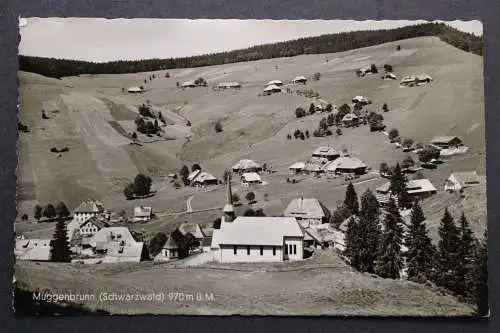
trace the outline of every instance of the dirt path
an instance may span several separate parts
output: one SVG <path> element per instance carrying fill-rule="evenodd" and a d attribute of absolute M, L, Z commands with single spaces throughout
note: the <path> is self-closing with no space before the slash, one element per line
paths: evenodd
<path fill-rule="evenodd" d="M 185 211 L 188 213 L 192 212 L 193 210 L 192 211 L 191 201 L 195 196 L 196 195 L 191 195 L 186 201 L 187 210 Z"/>

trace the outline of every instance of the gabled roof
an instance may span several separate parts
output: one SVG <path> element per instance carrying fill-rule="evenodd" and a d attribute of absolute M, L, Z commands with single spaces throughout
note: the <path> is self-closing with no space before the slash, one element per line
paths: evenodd
<path fill-rule="evenodd" d="M 268 85 L 264 90 L 265 91 L 272 91 L 277 90 L 281 91 L 281 88 L 278 86 L 274 84 L 270 84 L 272 85 Z"/>
<path fill-rule="evenodd" d="M 127 243 L 136 243 L 136 242 L 132 235 L 130 231 L 127 227 L 106 227 L 98 231 L 89 241 L 89 245 L 95 248 L 98 243 L 104 244 L 115 241 L 116 242 L 124 240 Z"/>
<path fill-rule="evenodd" d="M 206 181 L 217 180 L 217 178 L 211 174 L 207 172 L 202 172 L 192 181 L 202 183 Z"/>
<path fill-rule="evenodd" d="M 351 113 L 350 114 L 346 114 L 342 119 L 342 121 L 349 121 L 360 118 L 355 114 Z"/>
<path fill-rule="evenodd" d="M 318 147 L 313 153 L 313 155 L 324 155 L 329 156 L 336 155 L 340 155 L 340 153 L 336 151 L 333 147 Z"/>
<path fill-rule="evenodd" d="M 297 162 L 293 164 L 288 168 L 291 169 L 304 169 L 305 165 L 305 163 L 303 162 Z"/>
<path fill-rule="evenodd" d="M 467 172 L 456 172 L 451 175 L 460 183 L 461 187 L 462 186 L 469 184 L 473 184 L 480 183 L 480 178 L 477 173 L 476 171 L 471 171 Z"/>
<path fill-rule="evenodd" d="M 291 217 L 245 217 L 241 216 L 236 218 L 233 222 L 223 222 L 220 229 L 214 231 L 212 242 L 212 247 L 220 245 L 266 245 L 283 246 L 284 237 L 304 237 L 303 232 L 300 227 L 295 218 Z M 213 243 L 215 238 L 218 243 Z"/>
<path fill-rule="evenodd" d="M 322 206 L 318 199 L 314 198 L 294 198 L 288 205 L 284 212 L 284 216 L 289 216 L 307 218 L 314 218 L 316 219 L 323 218 L 328 215 L 324 206 Z"/>
<path fill-rule="evenodd" d="M 243 173 L 242 178 L 243 179 L 248 182 L 253 182 L 257 181 L 259 182 L 261 181 L 261 177 L 257 173 L 253 172 L 246 172 L 248 173 Z"/>
<path fill-rule="evenodd" d="M 407 181 L 406 185 L 407 189 L 407 193 L 412 194 L 414 194 L 424 192 L 429 192 L 436 191 L 436 189 L 432 183 L 427 179 L 420 179 L 416 180 L 411 180 Z M 377 192 L 381 193 L 385 193 L 389 192 L 390 186 L 390 182 L 387 182 L 376 189 Z"/>
<path fill-rule="evenodd" d="M 367 166 L 366 164 L 356 157 L 342 156 L 331 162 L 327 164 L 324 168 L 328 171 L 334 171 L 337 169 L 351 169 L 366 168 Z"/>
<path fill-rule="evenodd" d="M 178 228 L 178 230 L 183 234 L 181 235 L 186 235 L 187 233 L 191 233 L 194 237 L 198 239 L 203 238 L 205 237 L 199 225 L 195 223 L 190 223 L 186 222 L 181 224 Z"/>
<path fill-rule="evenodd" d="M 295 77 L 292 81 L 294 82 L 301 81 L 307 81 L 307 78 L 303 76 L 299 76 Z"/>
<path fill-rule="evenodd" d="M 431 143 L 448 143 L 455 139 L 461 139 L 456 136 L 434 136 L 431 141 Z"/>
<path fill-rule="evenodd" d="M 202 172 L 200 171 L 202 170 L 198 169 L 192 172 L 188 175 L 187 180 L 191 182 L 192 181 Z"/>
<path fill-rule="evenodd" d="M 186 81 L 182 83 L 182 86 L 195 86 L 195 85 L 194 81 Z"/>
<path fill-rule="evenodd" d="M 104 207 L 102 203 L 94 199 L 89 199 L 87 200 L 82 202 L 74 211 L 74 213 L 97 213 L 102 212 L 104 211 Z"/>
<path fill-rule="evenodd" d="M 276 85 L 274 86 L 281 85 L 284 83 L 280 80 L 273 80 L 269 81 L 266 85 L 267 86 Z"/>
<path fill-rule="evenodd" d="M 128 92 L 140 92 L 143 90 L 139 87 L 129 87 L 128 90 Z"/>
<path fill-rule="evenodd" d="M 102 217 L 94 216 L 85 221 L 85 222 L 81 224 L 79 228 L 81 228 L 90 223 L 91 223 L 96 226 L 100 229 L 106 227 L 110 226 L 109 225 Z"/>
<path fill-rule="evenodd" d="M 257 163 L 252 160 L 248 159 L 243 159 L 239 161 L 239 162 L 232 166 L 232 169 L 240 169 L 244 170 L 249 169 L 261 168 L 261 166 Z"/>
<path fill-rule="evenodd" d="M 164 246 L 162 247 L 165 249 L 171 250 L 175 249 L 179 249 L 180 247 L 180 245 L 176 239 L 170 235 L 169 236 Z"/>

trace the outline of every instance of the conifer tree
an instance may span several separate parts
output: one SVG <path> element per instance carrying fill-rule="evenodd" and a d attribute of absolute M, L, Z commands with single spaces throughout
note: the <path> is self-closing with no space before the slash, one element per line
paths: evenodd
<path fill-rule="evenodd" d="M 481 243 L 479 245 L 476 258 L 476 263 L 474 291 L 474 302 L 476 306 L 476 314 L 479 316 L 486 316 L 489 314 L 488 279 L 488 259 L 487 238 L 487 234 L 485 230 L 484 237 L 484 241 Z"/>
<path fill-rule="evenodd" d="M 348 222 L 345 237 L 345 248 L 343 254 L 348 258 L 350 265 L 354 267 L 355 269 L 359 269 L 360 267 L 359 255 L 360 251 L 359 244 L 359 234 L 360 236 L 358 220 L 352 215 Z"/>
<path fill-rule="evenodd" d="M 459 224 L 460 237 L 459 244 L 457 273 L 456 280 L 457 280 L 454 288 L 454 292 L 460 295 L 468 297 L 472 296 L 475 276 L 474 272 L 475 268 L 474 264 L 476 244 L 473 234 L 468 221 L 463 212 L 462 213 Z"/>
<path fill-rule="evenodd" d="M 379 204 L 376 198 L 368 188 L 361 197 L 361 208 L 358 226 L 359 230 L 358 229 L 359 266 L 359 270 L 363 272 L 375 273 L 375 264 L 378 253 L 378 248 L 381 237 L 381 232 L 379 224 L 380 210 Z"/>
<path fill-rule="evenodd" d="M 407 180 L 405 176 L 402 172 L 399 163 L 397 163 L 393 171 L 391 176 L 390 187 L 389 189 L 391 193 L 397 196 L 398 200 L 398 206 L 401 208 L 408 208 L 411 204 L 409 196 L 408 196 L 406 184 Z"/>
<path fill-rule="evenodd" d="M 68 238 L 66 225 L 63 218 L 59 218 L 56 225 L 55 230 L 51 244 L 51 251 L 50 249 L 51 257 L 51 261 L 56 262 L 70 262 L 70 251 Z"/>
<path fill-rule="evenodd" d="M 409 229 L 405 239 L 405 244 L 408 250 L 406 254 L 407 274 L 408 279 L 418 282 L 422 282 L 433 279 L 434 260 L 435 256 L 435 250 L 427 233 L 425 222 L 424 212 L 416 200 L 411 212 L 411 219 Z"/>
<path fill-rule="evenodd" d="M 348 209 L 349 212 L 353 215 L 357 215 L 359 210 L 359 204 L 357 194 L 353 185 L 352 182 L 349 182 L 348 187 L 347 185 L 344 203 L 344 207 Z"/>
<path fill-rule="evenodd" d="M 400 271 L 403 266 L 401 251 L 401 247 L 403 240 L 403 231 L 402 226 L 403 222 L 396 204 L 394 200 L 391 197 L 387 209 L 387 214 L 384 220 L 384 228 L 382 236 L 381 246 L 379 252 L 379 257 L 377 261 L 376 273 L 383 278 L 389 278 L 396 279 L 400 277 Z"/>
<path fill-rule="evenodd" d="M 446 208 L 440 224 L 439 231 L 440 240 L 438 246 L 438 258 L 439 262 L 436 282 L 440 285 L 452 291 L 457 281 L 457 269 L 459 262 L 459 254 L 460 238 L 459 231 L 454 222 L 454 220 L 447 208 Z"/>

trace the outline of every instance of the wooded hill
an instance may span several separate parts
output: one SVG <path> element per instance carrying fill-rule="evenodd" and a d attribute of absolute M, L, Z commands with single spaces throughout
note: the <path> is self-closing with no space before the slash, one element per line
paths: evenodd
<path fill-rule="evenodd" d="M 290 57 L 305 54 L 319 54 L 340 52 L 411 38 L 429 36 L 436 36 L 445 42 L 465 51 L 480 55 L 484 52 L 482 38 L 468 33 L 462 32 L 443 23 L 426 23 L 387 30 L 347 32 L 317 36 L 270 44 L 255 46 L 244 49 L 196 56 L 178 58 L 107 62 L 103 63 L 24 56 L 19 56 L 20 70 L 39 74 L 49 77 L 60 78 L 66 76 L 76 76 L 80 74 L 112 74 L 133 73 L 182 68 L 190 68 L 283 57 Z"/>

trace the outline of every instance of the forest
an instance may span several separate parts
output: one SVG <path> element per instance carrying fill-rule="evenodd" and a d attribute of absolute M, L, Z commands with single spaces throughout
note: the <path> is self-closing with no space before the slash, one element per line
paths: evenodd
<path fill-rule="evenodd" d="M 434 36 L 451 45 L 465 51 L 480 55 L 484 52 L 482 38 L 468 33 L 462 32 L 443 23 L 425 23 L 388 30 L 362 31 L 347 32 L 304 38 L 271 44 L 261 45 L 233 51 L 178 58 L 125 61 L 116 61 L 101 63 L 62 59 L 25 56 L 19 56 L 19 64 L 22 71 L 37 73 L 48 77 L 59 78 L 67 76 L 77 76 L 81 74 L 115 74 L 144 72 L 182 68 L 190 68 L 283 57 L 290 57 L 305 54 L 320 54 L 340 52 L 411 38 L 429 36 Z"/>

